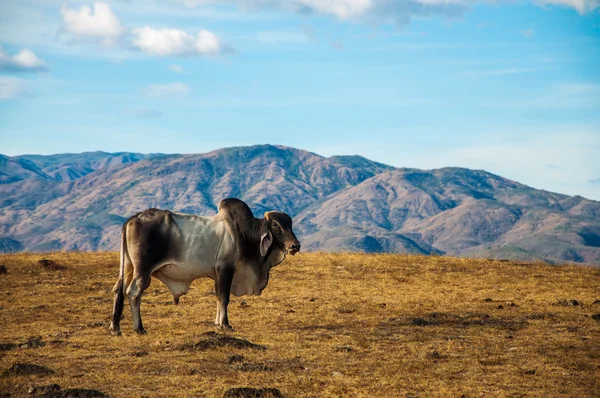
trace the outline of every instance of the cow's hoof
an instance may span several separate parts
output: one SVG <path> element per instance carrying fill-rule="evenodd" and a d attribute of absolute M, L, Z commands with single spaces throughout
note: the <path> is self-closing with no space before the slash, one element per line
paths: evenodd
<path fill-rule="evenodd" d="M 141 328 L 139 329 L 135 329 L 135 332 L 138 334 L 142 335 L 147 334 L 147 331 L 145 329 Z"/>
<path fill-rule="evenodd" d="M 224 325 L 220 325 L 219 328 L 224 331 L 234 332 L 233 331 L 235 330 L 228 324 Z"/>
<path fill-rule="evenodd" d="M 109 328 L 109 331 L 111 335 L 116 336 L 120 336 L 121 334 L 121 332 L 119 326 L 115 326 L 112 322 Z"/>

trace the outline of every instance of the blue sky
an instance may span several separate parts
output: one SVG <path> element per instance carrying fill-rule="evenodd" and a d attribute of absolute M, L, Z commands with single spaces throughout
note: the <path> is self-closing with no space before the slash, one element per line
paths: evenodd
<path fill-rule="evenodd" d="M 459 0 L 138 0 L 120 1 L 3 0 L 0 7 L 0 154 L 81 152 L 90 150 L 180 153 L 199 153 L 222 147 L 268 143 L 292 146 L 325 155 L 356 154 L 400 167 L 432 168 L 454 166 L 483 169 L 537 188 L 600 200 L 600 0 L 487 1 Z"/>

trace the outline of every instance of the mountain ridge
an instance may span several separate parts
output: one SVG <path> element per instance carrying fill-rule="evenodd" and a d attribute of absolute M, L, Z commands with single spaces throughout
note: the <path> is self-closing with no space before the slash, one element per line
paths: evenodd
<path fill-rule="evenodd" d="M 600 263 L 600 203 L 577 196 L 570 196 L 536 189 L 485 171 L 451 167 L 429 170 L 392 167 L 357 155 L 324 157 L 304 150 L 282 146 L 258 145 L 257 146 L 224 148 L 201 154 L 152 154 L 91 152 L 80 154 L 0 156 L 0 215 L 0 251 L 91 250 L 117 250 L 120 225 L 130 215 L 151 206 L 204 215 L 214 215 L 218 202 L 227 197 L 239 197 L 247 202 L 258 217 L 266 210 L 278 209 L 294 217 L 295 229 L 307 250 L 423 253 L 525 259 L 540 259 L 553 262 L 566 261 Z"/>

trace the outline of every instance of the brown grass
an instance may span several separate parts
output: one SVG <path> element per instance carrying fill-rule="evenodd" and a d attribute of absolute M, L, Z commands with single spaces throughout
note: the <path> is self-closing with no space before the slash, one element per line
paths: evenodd
<path fill-rule="evenodd" d="M 24 343 L 39 335 L 44 345 L 30 344 L 0 352 L 1 372 L 15 363 L 29 363 L 46 366 L 56 373 L 44 376 L 11 375 L 0 378 L 0 391 L 24 396 L 31 386 L 57 383 L 63 388 L 94 388 L 115 397 L 150 396 L 179 397 L 191 396 L 222 397 L 225 391 L 234 387 L 278 388 L 285 397 L 366 396 L 388 397 L 483 396 L 569 396 L 573 397 L 600 396 L 600 321 L 590 317 L 600 312 L 600 275 L 599 268 L 419 256 L 342 254 L 300 254 L 272 270 L 269 285 L 262 296 L 233 298 L 230 307 L 230 320 L 235 331 L 226 335 L 268 347 L 264 349 L 201 341 L 220 338 L 213 325 L 216 303 L 211 280 L 197 280 L 178 306 L 174 306 L 167 288 L 155 279 L 142 300 L 142 314 L 148 334 L 140 337 L 132 332 L 130 314 L 126 307 L 122 338 L 110 336 L 107 329 L 112 308 L 112 288 L 118 273 L 118 256 L 114 253 L 55 253 L 0 255 L 0 264 L 6 264 L 9 274 L 0 275 L 0 343 Z M 50 270 L 37 264 L 41 258 L 51 259 L 66 269 Z"/>

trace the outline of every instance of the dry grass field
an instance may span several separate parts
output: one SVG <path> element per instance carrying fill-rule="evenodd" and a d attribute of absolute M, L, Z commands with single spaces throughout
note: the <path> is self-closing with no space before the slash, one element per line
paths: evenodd
<path fill-rule="evenodd" d="M 260 297 L 232 297 L 229 314 L 234 331 L 223 333 L 213 327 L 216 305 L 212 280 L 197 280 L 176 307 L 165 285 L 155 279 L 142 300 L 142 314 L 148 335 L 134 335 L 127 305 L 120 338 L 109 335 L 108 328 L 113 296 L 111 290 L 118 273 L 118 254 L 110 253 L 3 254 L 0 259 L 9 272 L 0 276 L 0 374 L 0 395 L 29 396 L 29 388 L 57 383 L 64 389 L 83 388 L 99 390 L 113 397 L 223 397 L 227 390 L 237 387 L 276 388 L 286 397 L 461 397 L 504 396 L 557 397 L 600 397 L 600 315 L 600 274 L 599 268 L 403 255 L 299 254 L 272 270 L 268 287 Z M 47 375 L 16 374 L 8 370 L 16 363 L 43 365 L 54 372 Z M 45 257 L 66 268 L 57 270 L 46 269 L 37 262 Z"/>

